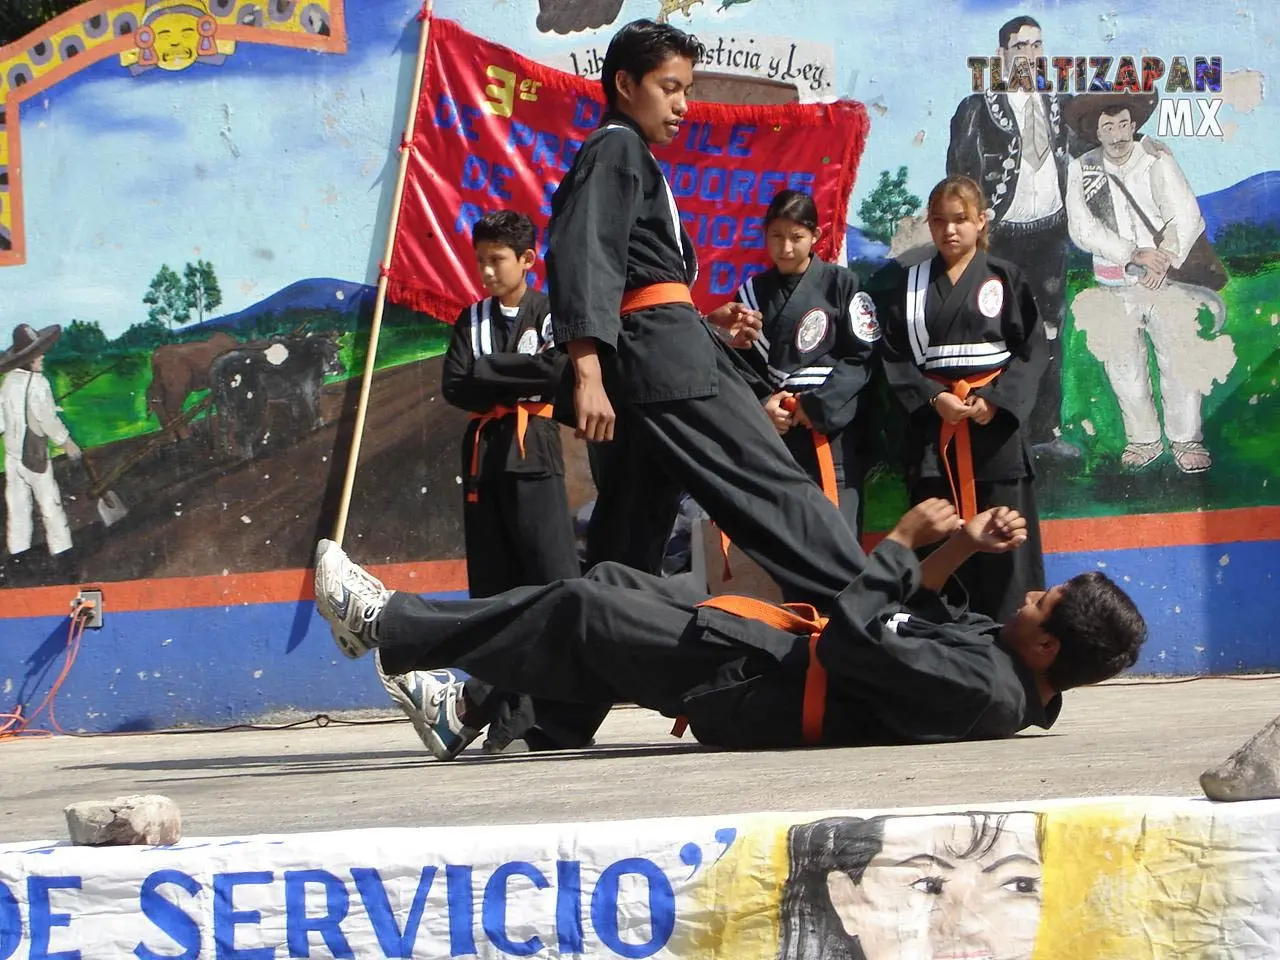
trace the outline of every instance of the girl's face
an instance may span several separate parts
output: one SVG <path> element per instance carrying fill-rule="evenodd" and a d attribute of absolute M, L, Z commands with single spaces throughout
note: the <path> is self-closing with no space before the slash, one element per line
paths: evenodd
<path fill-rule="evenodd" d="M 780 273 L 787 275 L 803 272 L 808 265 L 813 245 L 820 236 L 820 232 L 788 219 L 776 219 L 769 224 L 766 231 L 767 249 L 773 262 Z"/>
<path fill-rule="evenodd" d="M 946 262 L 952 262 L 973 252 L 977 247 L 978 239 L 988 222 L 985 211 L 974 216 L 959 197 L 947 196 L 937 201 L 929 212 L 928 223 L 934 243 Z"/>

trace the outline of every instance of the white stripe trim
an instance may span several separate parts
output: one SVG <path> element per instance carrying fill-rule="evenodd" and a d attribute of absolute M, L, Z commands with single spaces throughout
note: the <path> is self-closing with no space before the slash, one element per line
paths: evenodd
<path fill-rule="evenodd" d="M 478 356 L 485 356 L 493 354 L 492 335 L 492 300 L 486 300 L 480 306 L 479 335 L 479 345 Z"/>
<path fill-rule="evenodd" d="M 471 344 L 473 356 L 477 357 L 481 356 L 480 349 L 480 338 L 479 313 L 480 303 L 474 303 L 470 309 Z"/>
<path fill-rule="evenodd" d="M 917 366 L 924 363 L 929 349 L 929 337 L 926 323 L 925 312 L 931 265 L 931 260 L 926 260 L 908 269 L 906 315 L 908 336 Z"/>
<path fill-rule="evenodd" d="M 1004 340 L 963 344 L 942 344 L 928 347 L 927 356 L 931 359 L 947 357 L 968 357 L 972 358 L 987 357 L 997 354 L 1008 354 L 1008 348 Z"/>
<path fill-rule="evenodd" d="M 988 370 L 1001 368 L 1011 359 L 1011 355 L 1008 351 L 997 354 L 975 358 L 944 358 L 927 360 L 923 366 L 925 370 L 948 368 L 986 369 Z"/>

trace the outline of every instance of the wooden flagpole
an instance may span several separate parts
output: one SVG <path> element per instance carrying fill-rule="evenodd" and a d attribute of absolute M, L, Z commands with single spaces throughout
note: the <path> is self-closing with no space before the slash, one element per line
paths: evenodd
<path fill-rule="evenodd" d="M 434 0 L 425 0 L 422 15 L 417 60 L 404 135 L 401 145 L 398 175 L 392 203 L 390 221 L 384 254 L 380 267 L 368 349 L 359 397 L 351 449 L 349 453 L 333 539 L 340 545 L 343 541 L 366 420 L 382 320 L 385 307 L 391 261 L 394 249 L 408 168 L 410 149 L 416 126 L 416 120 L 434 5 Z"/>

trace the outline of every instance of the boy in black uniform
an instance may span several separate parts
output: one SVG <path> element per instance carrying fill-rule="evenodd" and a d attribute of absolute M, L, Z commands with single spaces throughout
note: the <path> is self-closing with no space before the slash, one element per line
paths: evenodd
<path fill-rule="evenodd" d="M 693 306 L 689 288 L 696 275 L 696 255 L 668 185 L 649 146 L 669 144 L 678 134 L 701 45 L 695 39 L 670 25 L 641 20 L 623 27 L 608 46 L 601 81 L 609 109 L 602 127 L 587 138 L 553 198 L 547 261 L 555 341 L 570 354 L 575 375 L 574 403 L 578 436 L 601 444 L 596 457 L 598 496 L 589 531 L 588 563 L 616 558 L 657 573 L 683 488 L 730 537 L 791 595 L 824 608 L 860 571 L 865 558 L 851 529 L 791 456 L 759 407 L 768 385 L 748 386 L 749 369 L 712 331 L 707 321 L 730 330 L 760 323 L 741 303 L 726 304 L 705 320 Z"/>
<path fill-rule="evenodd" d="M 700 742 L 736 748 L 938 742 L 1009 737 L 1030 724 L 1047 728 L 1058 718 L 1063 690 L 1108 679 L 1134 664 L 1147 629 L 1131 599 L 1102 573 L 1085 573 L 1047 592 L 1032 592 L 1006 624 L 949 608 L 935 592 L 960 563 L 976 550 L 1003 552 L 1018 548 L 1026 535 L 1022 519 L 1010 508 L 995 508 L 962 525 L 949 502 L 938 499 L 915 506 L 871 555 L 860 575 L 834 600 L 829 620 L 746 598 L 686 594 L 673 583 L 609 563 L 578 579 L 519 589 L 485 600 L 438 603 L 386 590 L 328 540 L 318 545 L 315 581 L 317 607 L 345 647 L 377 647 L 384 662 L 403 670 L 454 662 L 502 686 L 567 701 L 600 695 L 686 719 Z M 912 551 L 940 539 L 946 541 L 922 562 Z"/>
<path fill-rule="evenodd" d="M 481 280 L 491 296 L 464 309 L 456 320 L 442 371 L 442 394 L 449 403 L 472 414 L 463 438 L 464 524 L 469 592 L 472 597 L 489 597 L 518 586 L 537 585 L 581 575 L 566 494 L 560 430 L 549 401 L 563 377 L 567 358 L 553 347 L 547 297 L 526 283 L 536 256 L 536 229 L 528 217 L 512 211 L 498 211 L 481 218 L 472 231 Z M 465 683 L 465 695 L 472 706 L 470 739 L 491 719 L 485 750 L 500 753 L 514 738 L 549 739 L 557 746 L 581 746 L 589 743 L 599 718 L 593 713 L 585 738 L 576 732 L 581 704 L 534 704 L 529 698 L 503 693 L 474 678 Z M 438 759 L 449 759 L 468 742 L 444 744 L 432 725 L 416 722 L 424 712 L 447 711 L 463 687 L 449 671 L 417 675 L 384 674 L 380 671 L 385 688 L 414 721 L 425 744 Z"/>
<path fill-rule="evenodd" d="M 978 186 L 966 177 L 951 177 L 936 186 L 929 197 L 929 223 L 939 253 L 932 259 L 907 268 L 895 261 L 868 280 L 867 289 L 875 299 L 883 336 L 884 366 L 890 385 L 910 416 L 907 441 L 907 486 L 913 504 L 934 497 L 951 497 L 965 519 L 994 506 L 1011 506 L 1027 520 L 1027 545 L 1015 554 L 979 555 L 957 573 L 969 609 L 1002 621 L 1018 609 L 1026 592 L 1044 589 L 1044 573 L 1031 457 L 1024 428 L 1036 402 L 1040 379 L 1048 362 L 1048 345 L 1031 288 L 1016 266 L 986 254 L 987 223 Z"/>
<path fill-rule="evenodd" d="M 881 336 L 871 298 L 859 289 L 859 278 L 846 268 L 820 260 L 811 252 L 820 235 L 816 205 L 809 194 L 785 189 L 772 200 L 765 215 L 766 244 L 774 267 L 747 280 L 738 290 L 738 300 L 762 315 L 762 331 L 753 345 L 741 354 L 773 391 L 764 407 L 793 456 L 838 507 L 855 534 L 861 537 L 863 469 L 855 426 L 862 394 L 878 365 L 877 346 Z"/>

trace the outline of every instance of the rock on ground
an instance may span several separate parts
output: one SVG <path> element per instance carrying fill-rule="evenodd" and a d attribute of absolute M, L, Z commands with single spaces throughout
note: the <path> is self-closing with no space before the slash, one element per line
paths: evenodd
<path fill-rule="evenodd" d="M 1223 801 L 1238 801 L 1280 798 L 1280 716 L 1265 726 L 1252 738 L 1228 757 L 1223 764 L 1202 774 L 1200 781 L 1205 794 L 1209 799 Z"/>
<path fill-rule="evenodd" d="M 65 810 L 71 841 L 74 845 L 107 846 L 130 845 L 167 845 L 175 843 L 181 838 L 181 817 L 177 805 L 167 797 L 156 795 L 136 795 L 116 798 L 108 801 L 86 801 L 69 805 Z"/>

